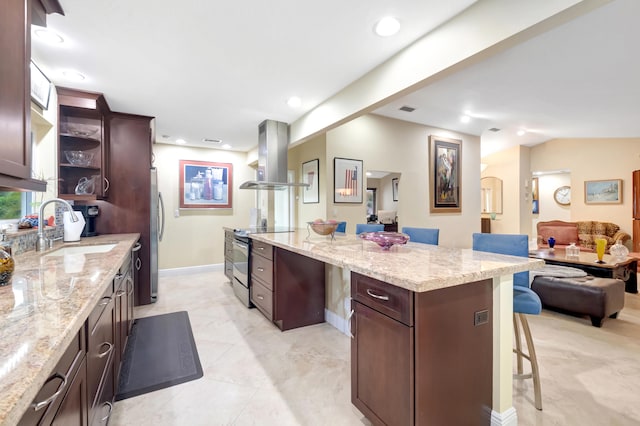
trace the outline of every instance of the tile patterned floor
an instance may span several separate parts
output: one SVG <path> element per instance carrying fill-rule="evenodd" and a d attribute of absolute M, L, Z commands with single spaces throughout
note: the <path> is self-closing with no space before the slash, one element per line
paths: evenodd
<path fill-rule="evenodd" d="M 118 425 L 364 425 L 370 424 L 350 403 L 349 338 L 327 324 L 281 332 L 254 309 L 245 309 L 235 297 L 222 271 L 161 278 L 158 303 L 136 308 L 136 316 L 140 317 L 182 310 L 188 310 L 204 373 L 204 378 L 115 403 L 110 425 Z M 640 296 L 626 294 L 626 306 L 617 320 L 607 320 L 601 329 L 590 326 L 590 320 L 546 311 L 530 320 L 540 363 L 544 411 L 540 412 L 533 407 L 531 381 L 514 384 L 514 402 L 520 425 L 613 425 L 620 426 L 640 424 Z"/>

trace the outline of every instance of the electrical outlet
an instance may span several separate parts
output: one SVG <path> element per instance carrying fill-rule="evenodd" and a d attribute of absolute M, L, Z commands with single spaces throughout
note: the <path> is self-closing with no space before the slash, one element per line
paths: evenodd
<path fill-rule="evenodd" d="M 177 218 L 180 216 L 180 213 L 179 209 L 175 209 L 174 213 L 174 217 Z"/>

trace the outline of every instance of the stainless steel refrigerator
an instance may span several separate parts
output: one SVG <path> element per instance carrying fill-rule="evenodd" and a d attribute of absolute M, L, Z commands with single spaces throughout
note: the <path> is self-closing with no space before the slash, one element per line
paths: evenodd
<path fill-rule="evenodd" d="M 156 302 L 158 295 L 158 246 L 163 236 L 165 219 L 163 199 L 161 194 L 158 189 L 157 176 L 157 168 L 153 167 L 150 170 L 151 189 L 150 194 L 151 215 L 150 222 L 150 270 L 151 302 Z"/>

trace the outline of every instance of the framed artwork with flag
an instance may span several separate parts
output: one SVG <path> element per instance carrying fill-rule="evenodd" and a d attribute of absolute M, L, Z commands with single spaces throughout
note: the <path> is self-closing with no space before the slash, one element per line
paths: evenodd
<path fill-rule="evenodd" d="M 339 158 L 335 157 L 334 160 L 334 203 L 363 203 L 363 161 L 359 160 Z"/>

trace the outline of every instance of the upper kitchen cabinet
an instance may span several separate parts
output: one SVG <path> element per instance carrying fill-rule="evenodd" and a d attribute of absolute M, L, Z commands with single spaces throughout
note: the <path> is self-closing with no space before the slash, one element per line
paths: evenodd
<path fill-rule="evenodd" d="M 109 131 L 107 122 L 110 111 L 107 102 L 102 94 L 57 87 L 58 101 L 58 197 L 69 200 L 91 200 L 106 198 L 109 190 Z"/>
<path fill-rule="evenodd" d="M 31 162 L 32 158 L 30 111 L 30 70 L 31 44 L 30 29 L 33 15 L 38 17 L 35 23 L 44 25 L 48 13 L 64 13 L 57 0 L 3 0 L 0 16 L 0 73 L 0 144 L 2 151 L 0 158 L 0 190 L 46 191 L 46 182 L 32 178 Z"/>

